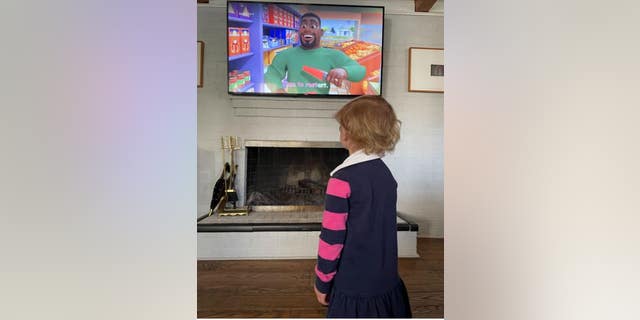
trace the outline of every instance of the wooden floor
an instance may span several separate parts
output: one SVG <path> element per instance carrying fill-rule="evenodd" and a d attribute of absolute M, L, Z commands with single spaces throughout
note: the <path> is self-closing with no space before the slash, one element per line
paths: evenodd
<path fill-rule="evenodd" d="M 326 308 L 317 303 L 313 289 L 315 260 L 237 260 L 233 261 L 198 261 L 197 318 L 325 318 Z M 442 239 L 418 238 L 418 252 L 421 258 L 401 258 L 399 264 L 399 272 L 407 287 L 414 318 L 444 318 L 444 244 Z"/>

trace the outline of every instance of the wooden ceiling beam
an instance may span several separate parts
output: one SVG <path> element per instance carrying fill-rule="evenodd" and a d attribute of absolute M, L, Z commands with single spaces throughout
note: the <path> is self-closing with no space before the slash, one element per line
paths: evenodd
<path fill-rule="evenodd" d="M 414 0 L 415 2 L 415 11 L 418 12 L 429 12 L 430 10 L 437 1 L 438 0 Z"/>

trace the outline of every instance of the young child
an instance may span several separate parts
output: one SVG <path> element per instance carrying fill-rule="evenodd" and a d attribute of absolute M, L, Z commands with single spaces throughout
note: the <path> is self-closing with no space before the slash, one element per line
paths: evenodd
<path fill-rule="evenodd" d="M 396 208 L 397 194 L 397 184 L 389 169 L 380 158 L 386 153 L 393 150 L 400 136 L 400 124 L 391 106 L 384 98 L 376 96 L 362 96 L 347 103 L 335 116 L 340 126 L 340 141 L 349 152 L 349 157 L 332 172 L 328 183 L 318 251 L 318 260 L 315 269 L 316 275 L 315 290 L 318 301 L 328 307 L 327 317 L 334 318 L 382 317 L 387 318 L 411 318 L 411 312 L 407 291 L 398 273 Z"/>

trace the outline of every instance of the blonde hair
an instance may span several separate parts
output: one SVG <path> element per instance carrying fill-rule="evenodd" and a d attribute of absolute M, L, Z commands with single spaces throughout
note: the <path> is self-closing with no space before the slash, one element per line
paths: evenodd
<path fill-rule="evenodd" d="M 392 107 L 385 99 L 380 96 L 365 95 L 352 100 L 345 105 L 335 114 L 335 118 L 348 134 L 350 139 L 358 147 L 364 149 L 365 153 L 370 154 L 376 154 L 382 156 L 387 152 L 393 151 L 397 142 L 400 138 L 400 123 Z"/>

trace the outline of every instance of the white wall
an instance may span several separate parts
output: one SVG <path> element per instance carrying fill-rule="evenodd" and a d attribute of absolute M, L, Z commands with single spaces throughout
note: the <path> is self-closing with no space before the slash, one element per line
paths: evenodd
<path fill-rule="evenodd" d="M 640 248 L 640 97 L 638 93 L 640 45 L 637 41 L 640 19 L 637 1 L 616 1 L 614 10 L 605 13 L 597 4 L 580 1 L 555 1 L 552 8 L 541 6 L 538 1 L 448 1 L 446 25 L 447 70 L 445 126 L 445 204 L 446 216 L 445 283 L 446 319 L 538 320 L 577 319 L 640 319 Z"/>
<path fill-rule="evenodd" d="M 408 93 L 407 88 L 407 64 L 408 46 L 444 47 L 443 16 L 413 13 L 413 1 L 349 1 L 348 4 L 367 5 L 386 5 L 383 68 L 383 95 L 394 107 L 402 123 L 402 137 L 395 152 L 385 158 L 399 185 L 398 209 L 410 220 L 420 224 L 420 237 L 443 237 L 443 95 L 435 93 Z M 221 170 L 220 135 L 234 135 L 246 139 L 313 140 L 338 141 L 338 126 L 331 115 L 348 100 L 247 97 L 230 97 L 226 91 L 226 8 L 215 3 L 211 5 L 198 7 L 198 40 L 205 41 L 204 76 L 204 87 L 198 90 L 198 216 L 207 212 L 213 185 Z M 238 178 L 239 190 L 244 190 L 243 161 Z M 240 159 L 244 158 L 244 152 L 239 152 Z"/>

